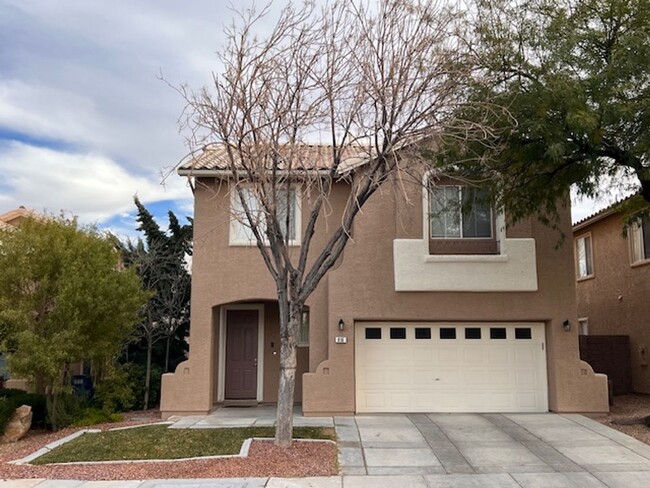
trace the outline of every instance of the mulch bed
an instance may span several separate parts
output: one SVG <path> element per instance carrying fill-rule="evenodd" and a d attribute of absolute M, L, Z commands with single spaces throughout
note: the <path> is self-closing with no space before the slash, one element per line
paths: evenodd
<path fill-rule="evenodd" d="M 251 446 L 248 457 L 212 460 L 182 461 L 159 463 L 154 462 L 113 464 L 37 466 L 8 464 L 7 461 L 19 459 L 54 441 L 81 429 L 71 428 L 54 433 L 42 431 L 31 432 L 17 443 L 0 445 L 0 479 L 33 478 L 91 480 L 123 480 L 200 478 L 280 477 L 335 476 L 338 470 L 336 445 L 331 442 L 296 442 L 288 449 L 277 448 L 271 441 L 254 441 Z M 105 430 L 116 427 L 151 423 L 160 420 L 156 411 L 132 412 L 126 415 L 123 422 L 90 427 Z"/>

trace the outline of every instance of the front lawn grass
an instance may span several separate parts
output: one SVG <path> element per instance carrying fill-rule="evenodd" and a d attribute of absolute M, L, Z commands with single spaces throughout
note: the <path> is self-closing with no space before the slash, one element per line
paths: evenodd
<path fill-rule="evenodd" d="M 195 429 L 170 429 L 165 425 L 154 425 L 122 430 L 85 434 L 69 442 L 34 460 L 32 464 L 41 465 L 45 464 L 75 462 L 162 459 L 173 459 L 220 455 L 238 454 L 244 440 L 253 437 L 275 437 L 275 427 Z M 297 427 L 293 430 L 294 438 L 309 439 L 326 439 L 335 440 L 335 431 L 331 428 L 309 427 Z"/>

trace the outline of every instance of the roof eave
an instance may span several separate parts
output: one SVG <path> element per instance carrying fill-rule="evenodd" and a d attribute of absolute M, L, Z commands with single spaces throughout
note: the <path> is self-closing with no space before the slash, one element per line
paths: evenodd
<path fill-rule="evenodd" d="M 594 215 L 584 220 L 573 226 L 573 231 L 574 233 L 591 225 L 612 215 L 618 212 L 618 208 L 610 208 L 610 209 Z"/>
<path fill-rule="evenodd" d="M 232 178 L 234 176 L 245 178 L 249 176 L 248 171 L 240 171 L 234 172 L 230 170 L 216 169 L 202 169 L 180 168 L 177 171 L 178 176 L 195 177 Z M 332 172 L 328 169 L 315 170 L 311 169 L 304 172 L 305 173 L 300 173 L 294 170 L 290 171 L 285 171 L 281 170 L 276 172 L 277 174 L 282 175 L 290 173 L 298 176 L 301 174 L 317 174 L 325 176 Z M 339 176 L 343 176 L 343 174 L 336 174 Z"/>

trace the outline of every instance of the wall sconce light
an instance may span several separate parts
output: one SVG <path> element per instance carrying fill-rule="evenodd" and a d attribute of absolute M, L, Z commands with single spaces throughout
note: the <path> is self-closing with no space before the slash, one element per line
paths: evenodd
<path fill-rule="evenodd" d="M 563 327 L 566 332 L 569 332 L 571 328 L 571 324 L 569 320 L 568 319 L 563 322 Z"/>
<path fill-rule="evenodd" d="M 338 323 L 338 329 L 341 331 L 343 331 L 345 326 L 343 319 L 340 319 Z"/>

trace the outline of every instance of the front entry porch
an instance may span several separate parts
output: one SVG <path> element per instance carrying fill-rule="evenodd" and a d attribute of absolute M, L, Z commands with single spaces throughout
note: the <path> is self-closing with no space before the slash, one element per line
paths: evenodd
<path fill-rule="evenodd" d="M 264 301 L 262 302 L 243 302 L 227 304 L 216 307 L 213 314 L 214 320 L 216 382 L 214 392 L 213 405 L 226 406 L 255 406 L 262 403 L 277 403 L 277 395 L 280 360 L 280 337 L 278 302 Z M 304 338 L 298 349 L 298 361 L 296 374 L 295 401 L 299 405 L 302 400 L 302 374 L 309 370 L 309 344 Z"/>

